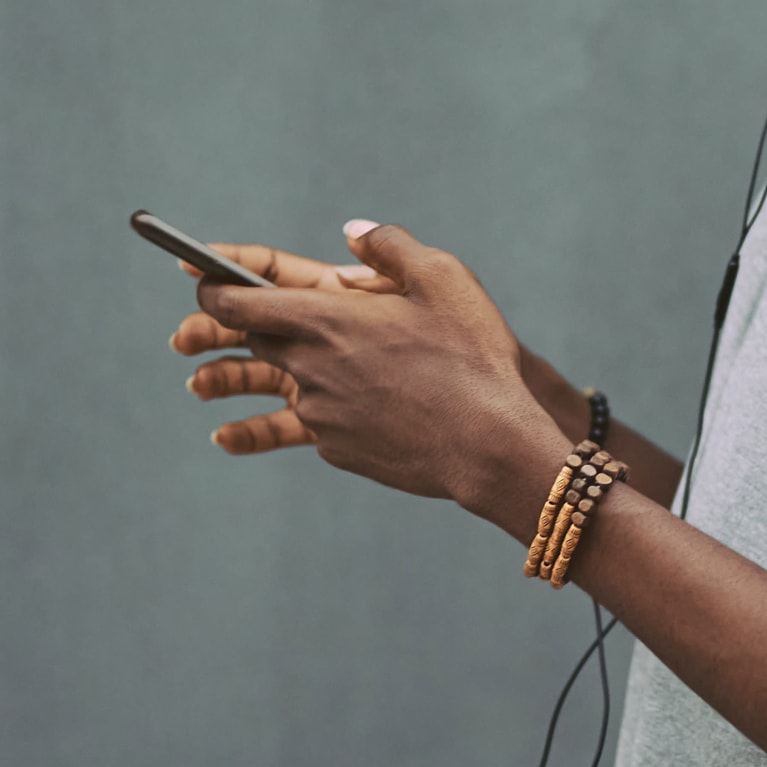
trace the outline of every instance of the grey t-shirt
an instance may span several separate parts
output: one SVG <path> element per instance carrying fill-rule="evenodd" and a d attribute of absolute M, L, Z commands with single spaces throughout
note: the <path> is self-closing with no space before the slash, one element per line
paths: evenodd
<path fill-rule="evenodd" d="M 695 463 L 687 521 L 767 569 L 767 323 L 767 204 L 741 249 L 741 264 L 718 351 L 699 453 Z M 676 767 L 767 767 L 767 754 L 742 735 L 677 678 L 645 647 L 637 642 L 633 656 L 616 763 L 617 767 L 655 767 L 669 765 Z M 680 513 L 681 489 L 677 494 L 672 511 Z"/>

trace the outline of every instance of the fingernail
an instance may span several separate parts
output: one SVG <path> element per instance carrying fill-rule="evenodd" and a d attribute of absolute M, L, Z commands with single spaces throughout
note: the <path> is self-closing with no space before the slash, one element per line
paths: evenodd
<path fill-rule="evenodd" d="M 380 224 L 371 220 L 359 219 L 353 219 L 346 222 L 343 227 L 343 232 L 348 239 L 356 239 L 366 234 L 370 231 L 380 226 Z"/>
<path fill-rule="evenodd" d="M 195 375 L 193 374 L 186 379 L 185 383 L 185 387 L 188 392 L 194 393 L 193 383 L 195 378 Z"/>
<path fill-rule="evenodd" d="M 175 352 L 180 352 L 176 344 L 178 332 L 174 332 L 170 337 L 168 343 L 171 350 Z"/>
<path fill-rule="evenodd" d="M 367 279 L 371 279 L 377 276 L 378 273 L 370 266 L 359 264 L 361 265 L 352 265 L 335 268 L 336 273 L 349 280 Z"/>
<path fill-rule="evenodd" d="M 180 259 L 177 259 L 177 263 L 178 267 L 181 271 L 185 271 L 184 265 L 184 261 Z"/>
<path fill-rule="evenodd" d="M 220 446 L 219 437 L 219 431 L 217 428 L 216 430 L 212 431 L 210 435 L 210 440 L 213 445 Z"/>

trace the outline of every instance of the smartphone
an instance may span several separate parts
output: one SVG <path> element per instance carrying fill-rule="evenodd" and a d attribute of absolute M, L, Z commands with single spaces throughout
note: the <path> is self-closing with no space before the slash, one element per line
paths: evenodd
<path fill-rule="evenodd" d="M 138 210 L 132 214 L 130 221 L 132 228 L 143 237 L 166 251 L 191 264 L 205 273 L 228 283 L 245 286 L 266 287 L 276 287 L 273 283 L 254 273 L 173 227 L 145 210 Z"/>

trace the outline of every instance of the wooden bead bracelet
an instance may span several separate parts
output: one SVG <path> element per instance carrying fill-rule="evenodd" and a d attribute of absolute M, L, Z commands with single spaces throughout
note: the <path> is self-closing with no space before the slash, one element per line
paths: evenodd
<path fill-rule="evenodd" d="M 567 581 L 567 571 L 583 530 L 587 527 L 599 501 L 616 481 L 626 481 L 628 474 L 628 466 L 622 462 L 616 461 L 593 440 L 585 440 L 574 448 L 554 482 L 539 517 L 537 532 L 530 546 L 523 573 L 528 577 L 538 576 L 544 580 L 549 580 L 554 588 L 561 588 Z"/>

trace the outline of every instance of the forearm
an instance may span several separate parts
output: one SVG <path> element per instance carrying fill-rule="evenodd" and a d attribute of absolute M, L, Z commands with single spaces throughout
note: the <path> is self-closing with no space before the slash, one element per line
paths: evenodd
<path fill-rule="evenodd" d="M 603 499 L 573 558 L 569 577 L 613 613 L 686 684 L 763 749 L 767 745 L 767 572 L 674 516 L 630 486 L 619 483 Z M 490 446 L 480 465 L 492 467 L 499 479 L 494 485 L 480 469 L 480 491 L 460 501 L 466 508 L 486 518 L 528 546 L 536 533 L 538 516 L 550 486 L 572 445 L 543 413 L 543 418 L 530 417 L 534 425 L 522 449 L 513 454 L 525 458 L 508 458 L 505 472 L 499 470 L 500 452 Z M 504 444 L 499 435 L 495 444 Z"/>
<path fill-rule="evenodd" d="M 647 646 L 692 689 L 764 750 L 767 745 L 767 571 L 667 512 L 629 487 L 619 486 L 608 494 L 575 555 L 570 577 L 620 619 Z"/>
<path fill-rule="evenodd" d="M 613 417 L 604 448 L 630 465 L 632 470 L 631 484 L 644 495 L 666 508 L 670 507 L 683 470 L 683 464 L 678 460 L 618 420 Z M 521 347 L 522 374 L 526 384 L 539 403 L 555 421 L 561 431 L 575 444 L 587 436 L 590 420 L 590 407 L 582 392 L 573 386 L 548 363 L 525 348 Z"/>

